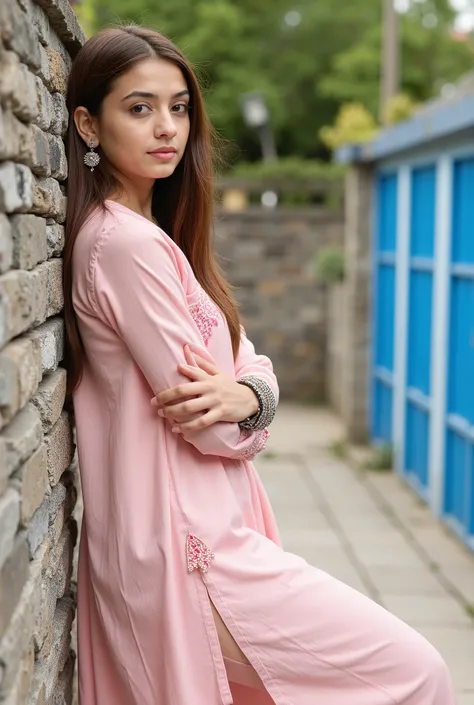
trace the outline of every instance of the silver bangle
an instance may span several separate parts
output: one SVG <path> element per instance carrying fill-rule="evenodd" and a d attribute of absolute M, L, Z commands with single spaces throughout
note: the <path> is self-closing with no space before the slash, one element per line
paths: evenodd
<path fill-rule="evenodd" d="M 256 413 L 239 423 L 241 428 L 253 431 L 260 431 L 266 429 L 274 419 L 276 412 L 276 401 L 272 390 L 268 383 L 254 375 L 247 375 L 237 380 L 238 383 L 249 387 L 255 394 L 259 402 L 259 409 Z"/>

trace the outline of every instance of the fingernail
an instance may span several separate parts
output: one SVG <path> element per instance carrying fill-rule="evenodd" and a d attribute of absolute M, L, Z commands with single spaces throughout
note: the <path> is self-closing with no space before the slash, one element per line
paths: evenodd
<path fill-rule="evenodd" d="M 157 412 L 160 417 L 164 417 L 164 410 L 162 409 L 158 409 L 158 412 Z"/>
<path fill-rule="evenodd" d="M 179 426 L 175 426 L 173 427 L 172 428 L 172 432 L 175 433 L 179 433 L 180 431 Z"/>

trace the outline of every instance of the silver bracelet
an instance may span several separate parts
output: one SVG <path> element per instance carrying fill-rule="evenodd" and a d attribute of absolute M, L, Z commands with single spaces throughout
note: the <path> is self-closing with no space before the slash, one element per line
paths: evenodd
<path fill-rule="evenodd" d="M 238 383 L 249 387 L 256 394 L 259 404 L 258 412 L 238 423 L 241 428 L 253 431 L 260 431 L 266 429 L 274 419 L 276 412 L 276 401 L 272 390 L 268 383 L 254 375 L 247 375 L 237 380 Z"/>

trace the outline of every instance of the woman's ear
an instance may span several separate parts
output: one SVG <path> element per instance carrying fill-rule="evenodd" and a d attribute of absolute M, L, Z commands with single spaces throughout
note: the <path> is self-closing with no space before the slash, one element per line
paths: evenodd
<path fill-rule="evenodd" d="M 80 106 L 75 109 L 73 117 L 76 128 L 79 134 L 84 141 L 87 147 L 89 147 L 90 140 L 94 140 L 94 146 L 96 149 L 99 145 L 99 139 L 96 127 L 96 122 L 85 107 Z"/>

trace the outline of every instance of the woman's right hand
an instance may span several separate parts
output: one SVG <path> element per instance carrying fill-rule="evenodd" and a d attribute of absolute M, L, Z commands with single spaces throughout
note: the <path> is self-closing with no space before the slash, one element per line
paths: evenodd
<path fill-rule="evenodd" d="M 192 353 L 189 346 L 185 346 L 185 354 L 188 365 L 179 365 L 178 370 L 190 379 L 190 383 L 180 385 L 160 393 L 157 397 L 156 404 L 159 408 L 158 414 L 174 423 L 174 430 L 187 431 L 196 431 L 212 425 L 217 422 L 222 421 L 234 423 L 242 420 L 255 413 L 258 409 L 258 400 L 253 391 L 246 386 L 239 384 L 230 377 L 219 372 L 218 368 L 208 361 Z"/>

